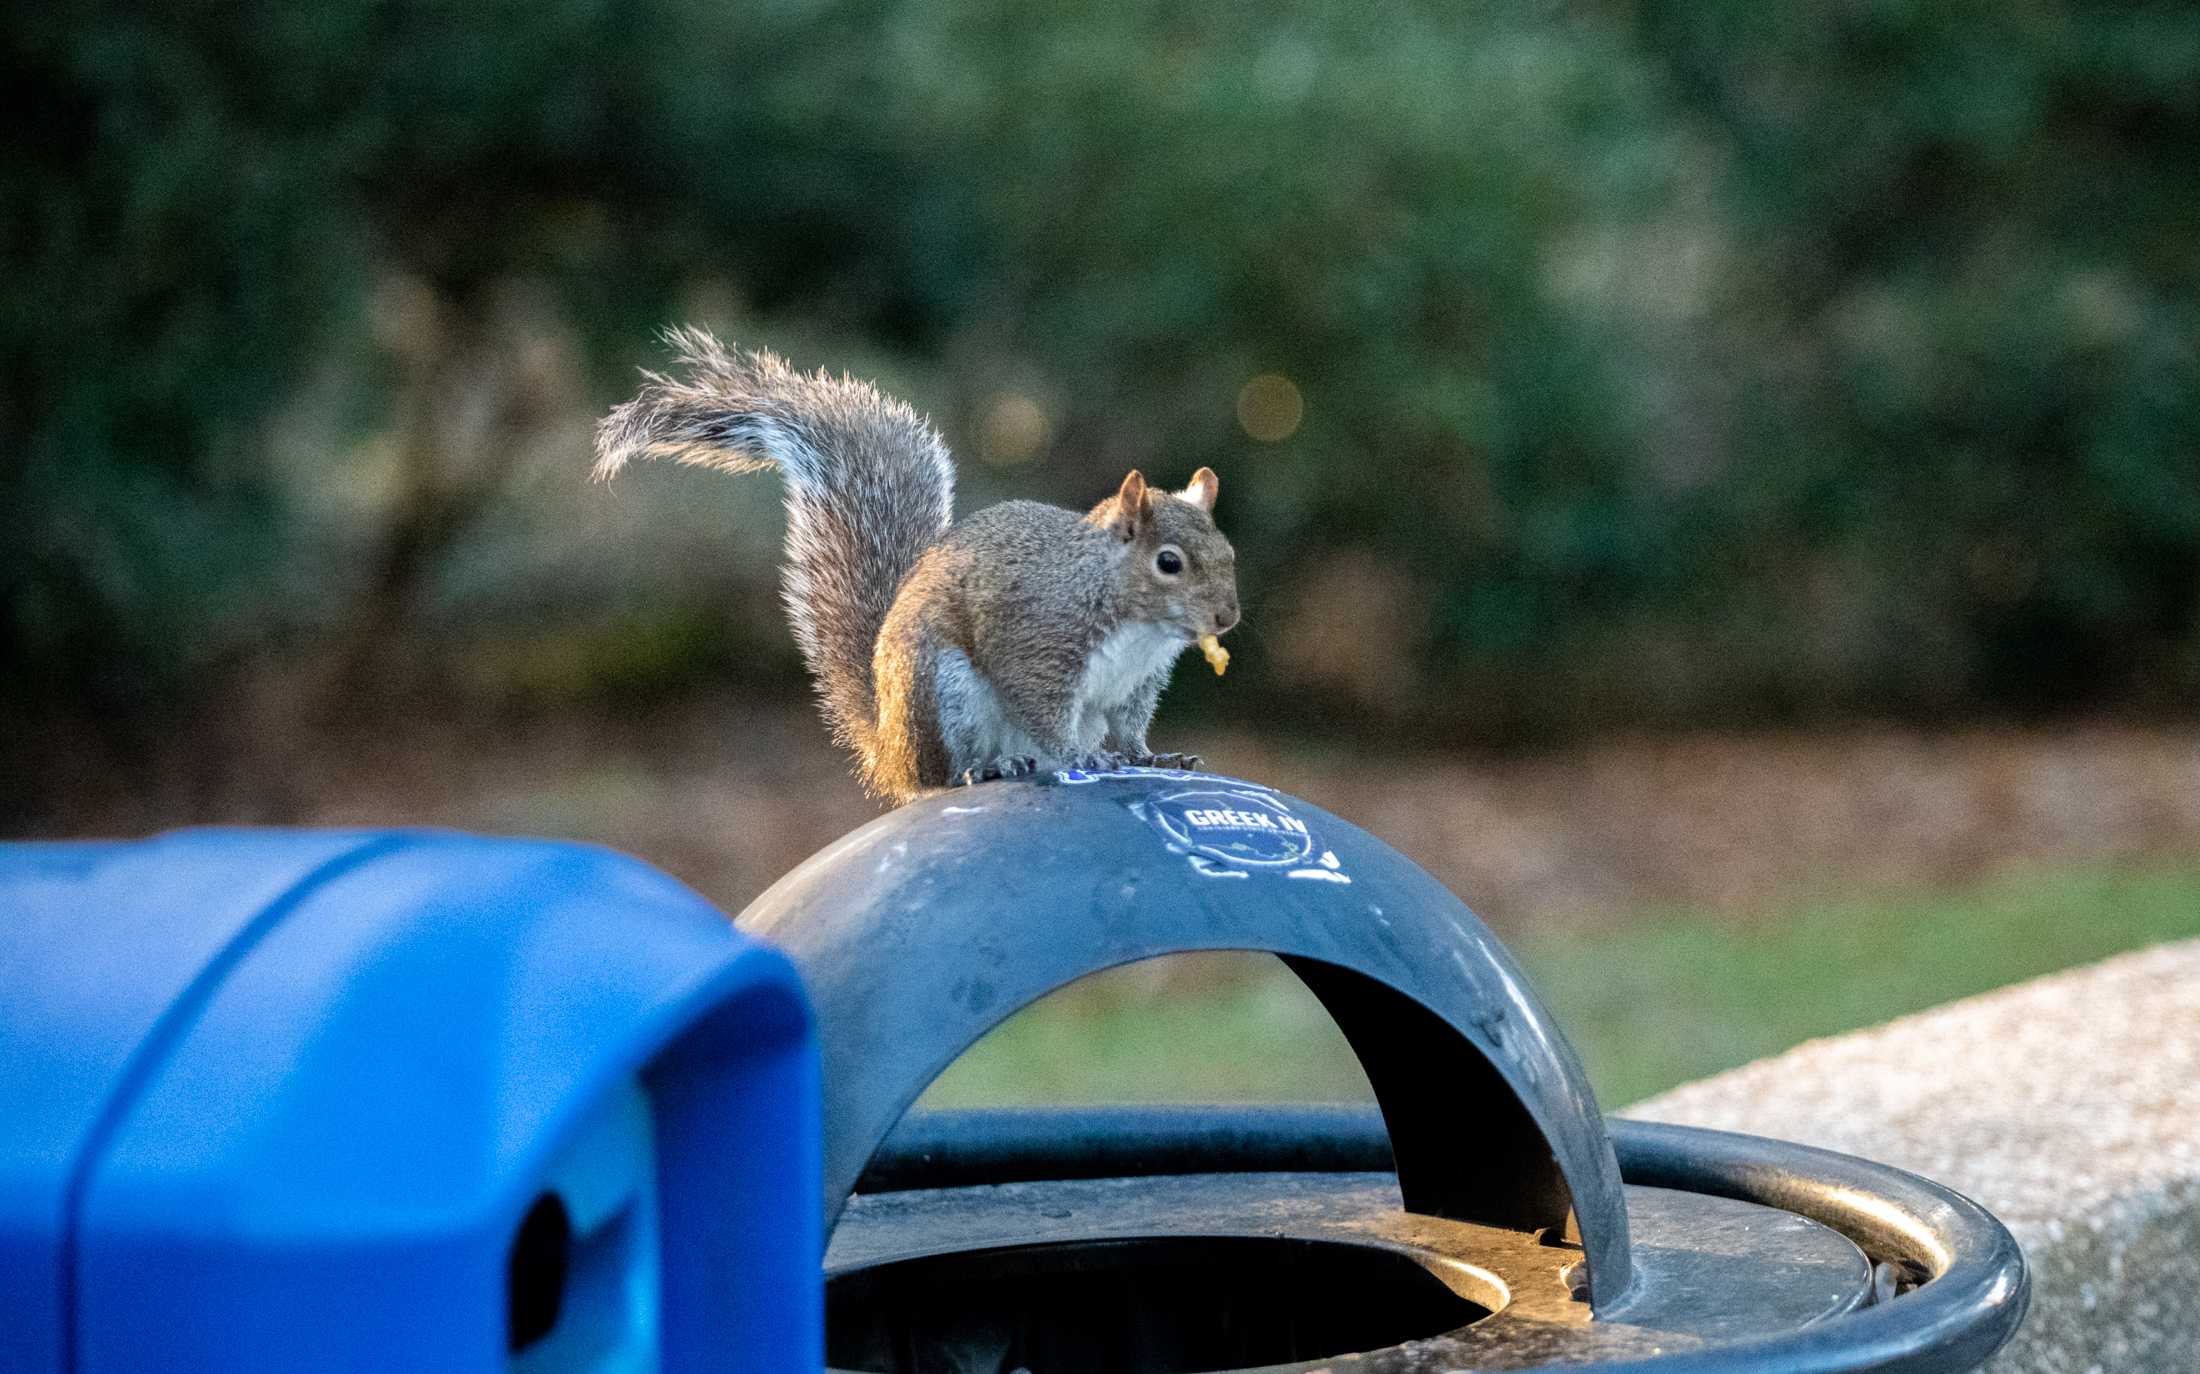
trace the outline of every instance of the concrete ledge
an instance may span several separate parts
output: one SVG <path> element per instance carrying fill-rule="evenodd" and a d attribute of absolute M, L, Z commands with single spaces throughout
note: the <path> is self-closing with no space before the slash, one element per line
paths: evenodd
<path fill-rule="evenodd" d="M 1858 1154 L 1917 1172 L 1976 1198 L 2012 1227 L 2032 1267 L 2035 1295 L 2023 1329 L 1989 1367 L 2000 1374 L 2131 1374 L 2200 1371 L 2200 940 L 2149 949 L 1790 1051 L 1636 1104 L 1622 1115 L 1763 1134 Z"/>

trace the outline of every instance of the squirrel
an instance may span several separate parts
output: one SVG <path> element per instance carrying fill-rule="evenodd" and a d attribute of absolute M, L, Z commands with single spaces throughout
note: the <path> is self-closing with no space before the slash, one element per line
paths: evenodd
<path fill-rule="evenodd" d="M 1219 478 L 1203 466 L 1180 493 L 1156 489 L 1133 469 L 1114 493 L 1084 514 L 1029 500 L 1005 501 L 953 521 L 954 464 L 940 435 L 909 406 L 849 377 L 799 373 L 771 352 L 730 350 L 704 329 L 682 327 L 664 335 L 679 360 L 679 377 L 647 372 L 639 395 L 612 410 L 597 427 L 595 478 L 607 481 L 637 457 L 661 458 L 738 473 L 776 467 L 785 481 L 787 518 L 783 595 L 795 635 L 835 740 L 855 753 L 865 790 L 898 806 L 940 787 L 1026 776 L 1069 766 L 1100 770 L 1129 765 L 1198 768 L 1196 756 L 1150 752 L 1147 729 L 1176 659 L 1193 643 L 1227 632 L 1240 620 L 1233 547 L 1212 519 Z"/>

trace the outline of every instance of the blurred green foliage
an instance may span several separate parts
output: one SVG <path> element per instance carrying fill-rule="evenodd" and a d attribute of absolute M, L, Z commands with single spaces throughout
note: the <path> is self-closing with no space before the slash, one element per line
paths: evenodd
<path fill-rule="evenodd" d="M 966 458 L 966 501 L 1014 491 L 1082 504 L 1135 464 L 1173 478 L 1212 463 L 1243 558 L 1251 640 L 1232 703 L 1498 737 L 1613 722 L 2189 701 L 2200 672 L 2200 9 L 2160 4 L 1766 6 L 1733 0 L 1235 6 L 1002 0 L 548 0 L 463 6 L 362 0 L 132 10 L 65 0 L 0 20 L 13 117 L 1 126 L 0 691 L 12 703 L 78 702 L 123 719 L 190 703 L 240 661 L 465 663 L 464 640 L 560 644 L 558 663 L 515 668 L 519 683 L 600 665 L 623 624 L 666 626 L 768 597 L 769 560 L 661 560 L 638 592 L 591 563 L 511 552 L 575 537 L 585 417 L 624 393 L 657 325 L 695 316 L 815 363 L 872 372 L 930 406 Z M 1283 426 L 1239 416 L 1240 389 L 1265 373 L 1286 377 L 1304 407 Z M 735 633 L 789 663 L 768 616 L 739 615 Z M 682 635 L 715 663 L 739 658 L 715 633 Z"/>
<path fill-rule="evenodd" d="M 285 631 L 328 632 L 347 599 L 388 589 L 292 575 L 358 543 L 300 518 L 310 504 L 271 467 L 268 428 L 320 371 L 343 393 L 330 443 L 401 426 L 407 405 L 431 389 L 405 370 L 455 370 L 505 325 L 497 302 L 516 282 L 550 300 L 549 315 L 608 353 L 667 315 L 673 286 L 715 255 L 781 279 L 832 261 L 803 232 L 791 193 L 815 196 L 800 148 L 830 134 L 773 94 L 826 81 L 832 62 L 807 41 L 817 25 L 730 18 L 710 5 L 559 0 L 530 5 L 246 4 L 135 9 L 66 1 L 12 12 L 0 26 L 13 116 L 0 131 L 0 197 L 9 256 L 0 334 L 8 392 L 0 420 L 7 458 L 0 620 L 1 689 L 16 697 L 78 696 L 122 714 L 170 705 L 224 657 L 260 649 Z M 467 485 L 428 470 L 387 515 L 389 555 L 400 562 L 444 532 Z M 396 318 L 376 338 L 368 310 L 375 285 L 398 281 Z M 344 450 L 331 449 L 323 470 L 290 475 L 297 488 L 335 481 Z M 727 158 L 740 147 L 776 149 L 777 157 Z M 836 143 L 835 155 L 859 165 L 864 150 Z"/>

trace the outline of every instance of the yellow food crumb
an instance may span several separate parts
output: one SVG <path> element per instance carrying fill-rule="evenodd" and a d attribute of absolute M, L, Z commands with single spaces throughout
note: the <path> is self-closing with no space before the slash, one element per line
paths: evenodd
<path fill-rule="evenodd" d="M 1230 660 L 1230 653 L 1222 647 L 1217 636 L 1210 634 L 1201 637 L 1198 641 L 1199 647 L 1218 677 L 1225 673 Z"/>

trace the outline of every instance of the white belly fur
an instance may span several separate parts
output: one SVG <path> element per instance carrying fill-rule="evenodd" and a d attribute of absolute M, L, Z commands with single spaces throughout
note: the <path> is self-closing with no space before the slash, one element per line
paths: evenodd
<path fill-rule="evenodd" d="M 1181 635 L 1168 627 L 1136 622 L 1112 630 L 1090 653 L 1076 693 L 1076 736 L 1080 751 L 1097 750 L 1105 736 L 1108 714 L 1126 704 L 1148 678 L 1169 665 L 1187 647 Z"/>
<path fill-rule="evenodd" d="M 1045 765 L 1065 762 L 1043 749 L 1011 716 L 998 694 L 961 652 L 949 648 L 941 654 L 934 685 L 943 739 L 956 771 L 1007 757 L 1031 756 Z M 1109 713 L 1127 703 L 1146 679 L 1170 664 L 1187 647 L 1179 634 L 1159 626 L 1138 623 L 1113 630 L 1091 651 L 1075 691 L 1071 734 L 1072 754 L 1097 751 L 1105 739 Z"/>

